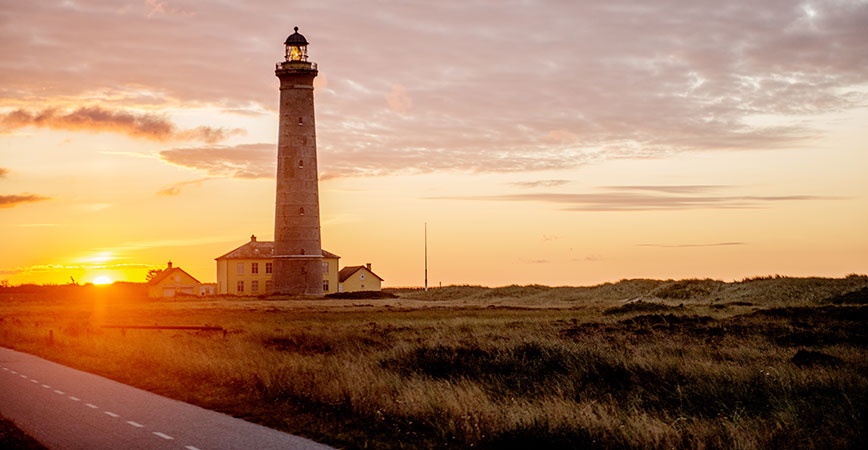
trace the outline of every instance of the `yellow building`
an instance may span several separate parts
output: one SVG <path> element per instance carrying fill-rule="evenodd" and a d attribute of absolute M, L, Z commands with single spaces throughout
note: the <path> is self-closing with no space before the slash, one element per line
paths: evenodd
<path fill-rule="evenodd" d="M 174 297 L 177 295 L 201 295 L 201 288 L 203 285 L 194 277 L 182 269 L 172 266 L 171 260 L 165 269 L 158 274 L 147 283 L 148 289 L 148 296 L 153 298 L 168 297 Z"/>
<path fill-rule="evenodd" d="M 215 259 L 217 266 L 217 294 L 252 295 L 268 294 L 273 292 L 272 276 L 274 243 L 270 241 L 257 241 L 256 236 L 252 235 L 249 242 Z M 337 291 L 339 283 L 338 278 L 339 256 L 322 249 L 323 290 L 325 294 L 333 293 Z"/>
<path fill-rule="evenodd" d="M 338 292 L 376 291 L 380 291 L 383 279 L 371 271 L 371 264 L 369 263 L 364 266 L 347 266 L 340 270 L 339 275 L 339 279 Z"/>

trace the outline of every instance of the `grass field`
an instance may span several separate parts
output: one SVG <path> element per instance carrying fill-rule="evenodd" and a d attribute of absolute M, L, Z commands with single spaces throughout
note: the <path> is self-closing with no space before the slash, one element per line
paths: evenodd
<path fill-rule="evenodd" d="M 151 391 L 344 448 L 525 448 L 529 446 L 572 448 L 868 448 L 868 276 L 853 276 L 841 279 L 763 277 L 730 284 L 712 280 L 629 280 L 592 287 L 511 286 L 500 288 L 456 286 L 430 290 L 396 290 L 394 299 L 217 299 L 170 302 L 139 299 L 131 288 L 74 287 L 0 289 L 0 345 L 21 350 Z M 103 329 L 103 325 L 220 325 L 228 333 Z"/>

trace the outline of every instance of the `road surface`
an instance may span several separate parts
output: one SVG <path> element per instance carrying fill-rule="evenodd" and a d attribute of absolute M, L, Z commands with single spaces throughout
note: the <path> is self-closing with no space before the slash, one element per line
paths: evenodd
<path fill-rule="evenodd" d="M 217 450 L 224 449 L 284 449 L 317 450 L 331 448 L 312 441 L 138 389 L 98 376 L 66 367 L 31 355 L 0 347 L 0 414 L 13 421 L 24 431 L 51 449 L 75 450 L 124 449 Z"/>

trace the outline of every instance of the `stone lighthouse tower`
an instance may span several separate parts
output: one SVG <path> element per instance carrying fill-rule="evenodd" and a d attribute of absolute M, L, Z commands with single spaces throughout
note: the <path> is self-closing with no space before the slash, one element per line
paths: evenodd
<path fill-rule="evenodd" d="M 276 197 L 273 285 L 276 293 L 299 295 L 323 295 L 322 257 L 318 193 L 318 185 L 313 82 L 318 73 L 316 64 L 308 61 L 306 38 L 296 30 L 285 41 L 285 60 L 277 63 L 275 73 L 280 81 L 280 100 Z"/>

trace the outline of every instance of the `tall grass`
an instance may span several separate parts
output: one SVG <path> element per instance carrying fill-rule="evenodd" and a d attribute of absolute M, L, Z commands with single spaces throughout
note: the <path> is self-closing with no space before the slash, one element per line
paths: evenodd
<path fill-rule="evenodd" d="M 317 303 L 281 302 L 129 302 L 95 297 L 75 302 L 4 301 L 0 307 L 0 345 L 17 348 L 169 396 L 346 448 L 525 448 L 529 446 L 564 448 L 864 448 L 868 442 L 865 412 L 868 408 L 868 331 L 863 330 L 868 307 L 857 305 L 830 306 L 839 295 L 864 287 L 865 277 L 804 284 L 809 292 L 791 302 L 798 307 L 758 308 L 752 302 L 779 305 L 781 296 L 768 296 L 764 283 L 793 281 L 757 279 L 763 290 L 710 302 L 722 290 L 744 290 L 744 282 L 719 286 L 706 280 L 668 281 L 638 280 L 592 288 L 511 287 L 496 289 L 461 287 L 400 293 L 392 308 L 360 306 L 330 300 Z M 101 329 L 104 323 L 224 326 L 229 334 L 168 331 Z M 511 298 L 517 306 L 525 295 L 533 309 L 489 308 Z M 689 291 L 687 298 L 658 296 L 653 293 Z M 581 300 L 589 288 L 606 298 Z M 466 307 L 438 306 L 465 298 Z M 647 301 L 624 303 L 619 300 L 638 297 Z M 575 307 L 543 308 L 565 302 Z"/>

